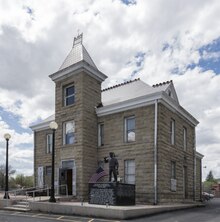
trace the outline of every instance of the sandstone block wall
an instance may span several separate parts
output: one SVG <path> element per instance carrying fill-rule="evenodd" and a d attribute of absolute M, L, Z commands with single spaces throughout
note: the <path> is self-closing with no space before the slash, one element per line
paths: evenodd
<path fill-rule="evenodd" d="M 171 111 L 163 105 L 159 103 L 158 112 L 158 198 L 159 202 L 167 202 L 167 200 L 174 202 L 184 201 L 185 199 L 194 200 L 194 157 L 195 149 L 194 151 L 195 137 L 195 128 L 185 119 L 176 113 Z M 176 162 L 176 169 L 177 191 L 171 191 L 171 161 Z M 173 146 L 170 142 L 170 123 L 171 119 L 175 120 L 175 143 Z M 186 198 L 184 196 L 184 190 L 183 167 L 187 167 Z M 184 151 L 183 142 L 183 127 L 187 128 L 187 147 Z"/>
<path fill-rule="evenodd" d="M 153 154 L 154 132 L 154 105 L 151 106 L 139 108 L 102 117 L 101 116 L 98 120 L 99 123 L 104 123 L 104 146 L 98 147 L 98 160 L 102 162 L 104 157 L 109 155 L 109 152 L 114 152 L 118 158 L 119 164 L 119 175 L 124 183 L 124 164 L 125 160 L 131 159 L 135 160 L 136 179 L 136 198 L 137 202 L 152 202 L 153 196 Z M 135 142 L 124 142 L 124 124 L 125 118 L 131 116 L 135 116 Z M 108 164 L 104 164 L 106 170 L 108 170 Z"/>

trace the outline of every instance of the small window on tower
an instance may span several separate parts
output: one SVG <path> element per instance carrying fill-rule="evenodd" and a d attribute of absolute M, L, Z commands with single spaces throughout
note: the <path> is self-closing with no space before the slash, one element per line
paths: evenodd
<path fill-rule="evenodd" d="M 64 88 L 64 105 L 67 106 L 74 104 L 75 100 L 75 88 L 72 84 L 71 86 L 68 86 Z"/>
<path fill-rule="evenodd" d="M 69 144 L 74 144 L 75 142 L 75 122 L 73 121 L 68 121 L 70 122 L 65 122 L 63 126 L 63 143 L 64 145 Z"/>

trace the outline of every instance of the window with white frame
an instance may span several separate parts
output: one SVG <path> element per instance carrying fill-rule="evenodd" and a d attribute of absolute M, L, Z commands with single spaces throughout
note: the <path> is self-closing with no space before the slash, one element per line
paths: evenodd
<path fill-rule="evenodd" d="M 74 104 L 75 100 L 75 89 L 74 85 L 71 85 L 64 88 L 64 106 L 66 106 Z"/>
<path fill-rule="evenodd" d="M 134 142 L 135 140 L 135 116 L 133 116 L 125 118 L 125 142 Z"/>
<path fill-rule="evenodd" d="M 175 120 L 171 119 L 170 124 L 170 142 L 173 146 L 175 143 Z"/>
<path fill-rule="evenodd" d="M 125 183 L 130 184 L 135 184 L 135 160 L 131 159 L 132 160 L 126 160 L 124 161 L 125 167 Z"/>
<path fill-rule="evenodd" d="M 53 135 L 51 134 L 47 134 L 47 142 L 46 153 L 52 153 L 52 143 Z"/>
<path fill-rule="evenodd" d="M 68 121 L 70 122 L 65 122 L 63 125 L 63 144 L 73 144 L 75 141 L 75 122 L 73 121 Z"/>
<path fill-rule="evenodd" d="M 98 146 L 103 146 L 104 144 L 104 124 L 103 123 L 99 123 L 98 126 Z"/>
<path fill-rule="evenodd" d="M 185 152 L 187 148 L 187 131 L 186 127 L 183 127 L 183 146 Z"/>
<path fill-rule="evenodd" d="M 175 161 L 171 161 L 171 179 L 176 179 L 176 162 Z"/>

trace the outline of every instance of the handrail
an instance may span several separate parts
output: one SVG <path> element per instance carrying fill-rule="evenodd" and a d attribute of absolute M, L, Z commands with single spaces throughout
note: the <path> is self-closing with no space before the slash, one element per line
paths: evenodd
<path fill-rule="evenodd" d="M 31 191 L 27 191 L 26 194 L 26 201 L 28 199 L 28 195 L 29 193 L 33 193 L 33 197 L 32 195 L 34 202 L 35 200 L 35 196 L 36 198 L 35 194 L 36 192 L 43 191 L 47 191 L 47 196 L 49 196 L 49 191 L 51 188 L 52 187 L 47 188 L 49 187 L 45 188 L 41 188 L 36 190 Z M 63 187 L 64 186 L 66 189 L 66 196 L 68 196 L 68 189 L 67 184 L 63 184 L 63 185 L 55 185 L 55 188 Z M 41 200 L 41 196 L 39 196 L 40 201 Z"/>
<path fill-rule="evenodd" d="M 16 201 L 17 197 L 16 193 L 20 192 L 22 192 L 20 191 L 25 192 L 26 200 L 26 208 L 28 208 L 28 199 L 29 195 L 27 194 L 32 193 L 33 193 L 33 199 L 35 202 L 35 193 L 40 191 L 44 191 L 45 190 L 47 194 L 46 196 L 49 196 L 49 191 L 51 188 L 52 187 L 44 186 L 47 188 L 42 188 L 36 189 L 38 187 L 32 187 L 24 189 L 20 189 L 16 190 L 7 191 L 6 194 L 10 193 L 14 193 L 15 199 Z M 63 185 L 55 185 L 55 188 L 63 187 L 64 186 L 66 189 L 66 196 L 68 196 L 68 189 L 67 184 L 63 184 Z M 8 206 L 8 199 L 7 197 L 7 201 L 6 205 Z M 39 200 L 41 201 L 41 196 L 39 196 Z M 36 190 L 29 190 L 31 189 L 35 189 Z"/>
<path fill-rule="evenodd" d="M 15 200 L 17 199 L 18 194 L 17 193 L 21 192 L 25 192 L 24 194 L 25 196 L 26 192 L 26 191 L 30 190 L 31 189 L 35 189 L 39 187 L 29 187 L 27 188 L 23 189 L 25 188 L 21 189 L 13 190 L 10 190 L 5 193 L 10 194 L 8 193 L 14 194 Z M 45 186 L 43 187 L 48 187 L 46 186 Z"/>
<path fill-rule="evenodd" d="M 25 191 L 31 189 L 35 189 L 39 187 L 29 187 L 27 188 L 23 188 L 15 190 L 9 190 L 8 193 L 12 193 L 16 192 Z M 45 187 L 47 187 L 46 185 Z"/>
<path fill-rule="evenodd" d="M 9 197 L 8 193 L 9 195 L 9 193 L 14 194 L 15 200 L 17 200 L 17 193 L 20 192 L 25 192 L 26 195 L 26 192 L 24 191 L 32 189 L 36 189 L 36 187 L 30 187 L 25 189 L 10 190 L 5 192 L 7 197 Z M 6 204 L 8 207 L 8 202 L 9 198 L 6 198 Z"/>

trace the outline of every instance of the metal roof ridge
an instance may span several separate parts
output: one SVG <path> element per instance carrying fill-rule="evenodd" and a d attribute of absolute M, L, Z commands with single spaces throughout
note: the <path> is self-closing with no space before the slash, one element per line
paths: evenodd
<path fill-rule="evenodd" d="M 121 86 L 122 86 L 132 83 L 136 81 L 139 81 L 141 79 L 139 78 L 136 79 L 127 81 L 113 86 L 109 87 L 106 88 L 101 91 L 104 92 L 112 89 L 117 88 Z"/>
<path fill-rule="evenodd" d="M 155 88 L 156 87 L 158 87 L 164 85 L 169 84 L 173 82 L 172 80 L 168 81 L 165 82 L 159 83 L 158 83 L 151 86 Z"/>

